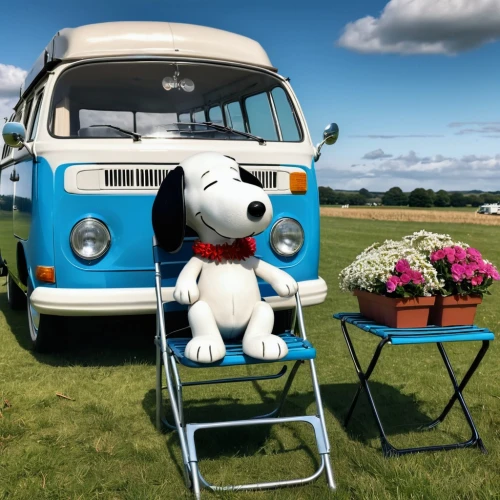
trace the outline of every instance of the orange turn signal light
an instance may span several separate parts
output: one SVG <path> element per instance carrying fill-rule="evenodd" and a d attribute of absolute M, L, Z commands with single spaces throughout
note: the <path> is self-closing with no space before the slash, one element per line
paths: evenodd
<path fill-rule="evenodd" d="M 292 172 L 290 175 L 290 191 L 295 194 L 296 193 L 302 193 L 302 194 L 307 192 L 307 177 L 306 173 L 302 172 Z"/>
<path fill-rule="evenodd" d="M 37 280 L 44 282 L 51 283 L 55 283 L 55 268 L 51 266 L 37 266 L 36 269 L 35 275 Z"/>

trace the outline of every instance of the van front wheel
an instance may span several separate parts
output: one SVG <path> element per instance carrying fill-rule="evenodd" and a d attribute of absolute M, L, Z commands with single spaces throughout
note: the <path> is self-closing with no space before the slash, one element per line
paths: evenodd
<path fill-rule="evenodd" d="M 47 315 L 38 313 L 31 304 L 30 297 L 33 290 L 30 284 L 28 288 L 27 303 L 28 321 L 30 334 L 33 350 L 42 353 L 54 352 L 62 349 L 65 337 L 65 318 L 58 316 Z"/>

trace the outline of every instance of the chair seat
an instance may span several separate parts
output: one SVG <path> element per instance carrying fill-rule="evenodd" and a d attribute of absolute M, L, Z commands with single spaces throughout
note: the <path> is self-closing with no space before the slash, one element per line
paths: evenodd
<path fill-rule="evenodd" d="M 419 328 L 410 328 L 402 329 L 392 328 L 382 325 L 370 320 L 358 313 L 336 313 L 333 317 L 339 320 L 343 320 L 347 323 L 351 324 L 367 332 L 382 338 L 389 338 L 392 345 L 412 344 L 446 342 L 453 342 L 494 340 L 494 334 L 488 329 L 479 327 L 474 325 L 446 327 L 430 326 Z"/>
<path fill-rule="evenodd" d="M 183 365 L 194 368 L 198 368 L 217 367 L 267 363 L 315 359 L 316 355 L 316 350 L 309 341 L 300 338 L 290 333 L 285 333 L 278 336 L 287 343 L 288 350 L 288 354 L 283 358 L 279 360 L 273 360 L 267 361 L 254 358 L 248 356 L 243 353 L 241 341 L 229 341 L 225 343 L 226 347 L 226 354 L 224 358 L 214 363 L 198 363 L 186 358 L 184 354 L 187 343 L 192 339 L 190 338 L 175 338 L 167 340 L 167 345 L 172 351 L 176 359 Z"/>

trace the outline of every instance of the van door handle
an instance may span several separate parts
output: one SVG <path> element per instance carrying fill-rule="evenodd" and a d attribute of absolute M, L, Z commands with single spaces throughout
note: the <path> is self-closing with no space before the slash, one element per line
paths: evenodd
<path fill-rule="evenodd" d="M 16 182 L 19 181 L 19 174 L 14 170 L 10 175 L 10 179 L 12 182 Z"/>

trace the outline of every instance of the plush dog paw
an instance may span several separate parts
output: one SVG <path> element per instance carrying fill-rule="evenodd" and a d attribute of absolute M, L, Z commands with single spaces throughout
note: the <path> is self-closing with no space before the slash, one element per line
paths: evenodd
<path fill-rule="evenodd" d="M 298 289 L 298 285 L 296 281 L 292 277 L 286 273 L 283 273 L 278 280 L 274 283 L 272 285 L 274 289 L 278 294 L 279 296 L 284 297 L 289 297 L 296 294 Z"/>
<path fill-rule="evenodd" d="M 288 348 L 285 342 L 279 337 L 275 335 L 269 334 L 267 335 L 253 336 L 247 339 L 243 338 L 243 352 L 247 355 L 257 359 L 268 360 L 275 360 L 280 359 L 286 356 L 288 352 Z"/>
<path fill-rule="evenodd" d="M 204 336 L 200 337 L 197 337 L 190 340 L 185 349 L 185 356 L 192 361 L 202 363 L 210 363 L 215 362 L 223 358 L 226 353 L 226 349 L 224 343 L 221 338 L 216 338 L 209 336 Z"/>
<path fill-rule="evenodd" d="M 195 303 L 199 298 L 200 293 L 196 281 L 187 281 L 179 283 L 179 279 L 175 288 L 173 294 L 174 299 L 179 303 L 185 305 L 191 305 Z"/>

